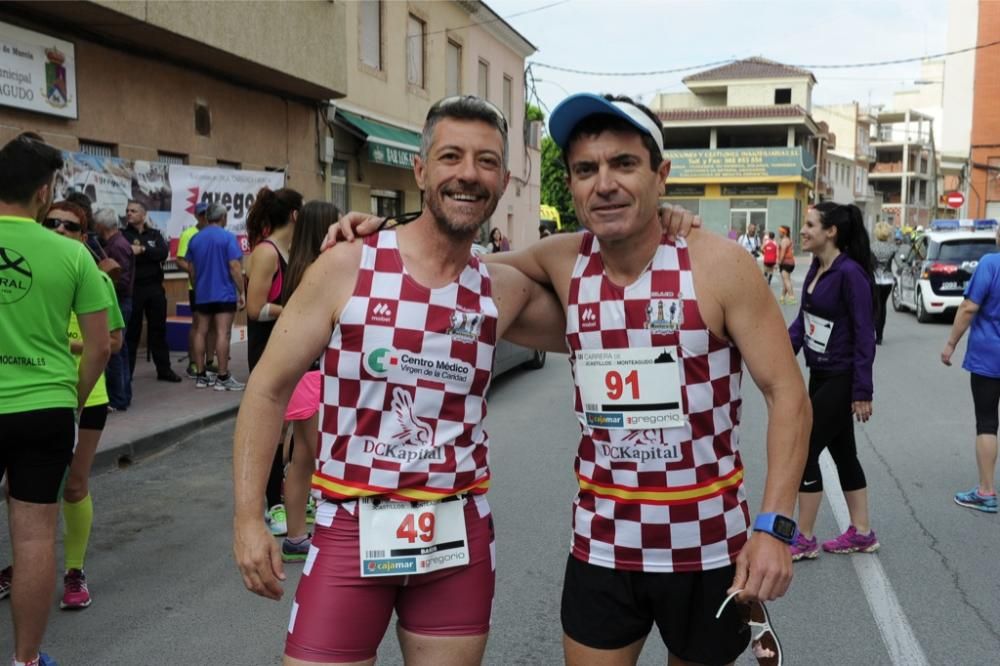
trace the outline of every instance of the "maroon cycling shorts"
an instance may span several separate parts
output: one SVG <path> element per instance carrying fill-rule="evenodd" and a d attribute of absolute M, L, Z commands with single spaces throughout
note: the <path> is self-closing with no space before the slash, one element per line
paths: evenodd
<path fill-rule="evenodd" d="M 395 609 L 401 627 L 410 633 L 434 636 L 473 636 L 485 634 L 489 629 L 495 581 L 494 533 L 491 514 L 484 495 L 464 499 L 470 564 L 426 574 L 363 579 L 360 575 L 359 544 L 359 527 L 355 504 L 343 505 L 322 502 L 318 508 L 312 544 L 294 599 L 284 654 L 298 660 L 318 662 L 355 662 L 374 658 Z"/>

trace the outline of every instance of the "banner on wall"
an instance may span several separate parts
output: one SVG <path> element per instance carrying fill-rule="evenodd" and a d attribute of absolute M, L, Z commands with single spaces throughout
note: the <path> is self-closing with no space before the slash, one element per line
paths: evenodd
<path fill-rule="evenodd" d="M 180 165 L 169 165 L 169 179 L 172 195 L 171 212 L 167 228 L 170 239 L 177 238 L 183 229 L 196 223 L 193 210 L 197 203 L 220 203 L 228 208 L 229 214 L 226 228 L 237 236 L 244 252 L 250 251 L 246 235 L 246 216 L 259 190 L 265 186 L 273 190 L 283 187 L 285 177 L 283 172 L 249 171 Z"/>
<path fill-rule="evenodd" d="M 88 196 L 95 211 L 102 208 L 112 209 L 123 221 L 129 200 L 139 201 L 146 209 L 149 222 L 159 230 L 170 245 L 171 256 L 175 256 L 177 240 L 184 228 L 195 225 L 194 207 L 197 202 L 220 203 L 230 210 L 226 228 L 236 235 L 245 253 L 250 250 L 246 236 L 246 216 L 258 191 L 264 186 L 274 189 L 283 188 L 285 176 L 280 172 L 264 172 L 178 165 L 146 161 L 132 161 L 114 157 L 102 157 L 81 153 L 63 152 L 64 168 L 56 177 L 55 200 L 63 199 L 72 191 L 82 192 Z"/>

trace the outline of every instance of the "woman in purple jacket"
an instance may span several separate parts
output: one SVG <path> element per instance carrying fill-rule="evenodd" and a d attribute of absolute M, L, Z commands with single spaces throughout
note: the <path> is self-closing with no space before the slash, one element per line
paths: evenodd
<path fill-rule="evenodd" d="M 813 410 L 809 455 L 799 493 L 799 534 L 791 547 L 793 560 L 817 558 L 820 550 L 813 532 L 822 496 L 823 483 L 818 457 L 824 448 L 830 450 L 850 512 L 851 525 L 843 534 L 822 544 L 824 551 L 836 553 L 873 552 L 879 548 L 879 543 L 869 523 L 866 479 L 857 455 L 852 416 L 865 423 L 872 414 L 872 371 L 875 349 L 872 259 L 868 237 L 861 212 L 856 206 L 823 202 L 809 210 L 801 233 L 802 247 L 814 255 L 804 283 L 799 314 L 788 330 L 794 350 L 803 349 L 809 372 L 809 389 Z"/>

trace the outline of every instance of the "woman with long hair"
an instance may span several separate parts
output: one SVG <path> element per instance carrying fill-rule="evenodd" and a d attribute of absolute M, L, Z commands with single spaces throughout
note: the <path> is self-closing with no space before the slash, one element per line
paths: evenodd
<path fill-rule="evenodd" d="M 887 311 L 887 303 L 892 291 L 894 280 L 892 272 L 892 262 L 897 250 L 897 246 L 889 240 L 892 235 L 893 227 L 885 222 L 880 222 L 875 225 L 874 231 L 875 241 L 871 247 L 874 265 L 874 276 L 877 293 L 875 302 L 876 310 L 876 345 L 882 344 L 883 335 Z"/>
<path fill-rule="evenodd" d="M 847 501 L 851 524 L 843 534 L 822 544 L 823 550 L 834 553 L 875 552 L 880 545 L 870 524 L 866 480 L 857 455 L 852 417 L 865 423 L 872 415 L 874 345 L 872 256 L 861 212 L 856 206 L 824 202 L 810 209 L 801 233 L 802 247 L 814 255 L 803 286 L 801 309 L 788 331 L 794 350 L 803 350 L 809 371 L 809 390 L 813 411 L 813 421 L 808 458 L 799 491 L 798 535 L 791 547 L 793 560 L 816 558 L 820 554 L 814 528 L 822 496 L 823 481 L 819 465 L 820 452 L 827 448 L 836 466 L 841 487 Z"/>
<path fill-rule="evenodd" d="M 64 593 L 59 607 L 63 609 L 84 609 L 92 603 L 84 570 L 85 557 L 93 523 L 93 504 L 89 489 L 90 472 L 107 417 L 109 400 L 104 375 L 100 374 L 79 415 L 78 441 L 63 489 L 62 508 L 64 527 Z M 44 226 L 67 238 L 86 244 L 88 213 L 79 205 L 63 200 L 52 205 L 43 221 Z M 120 350 L 126 325 L 117 304 L 113 281 L 102 273 L 102 279 L 107 290 L 111 305 L 108 310 L 108 326 L 112 355 Z M 71 313 L 68 334 L 70 348 L 79 364 L 83 346 L 81 332 L 76 316 Z"/>
<path fill-rule="evenodd" d="M 292 423 L 293 438 L 288 469 L 284 484 L 284 494 L 287 523 L 287 535 L 282 544 L 282 559 L 287 562 L 306 560 L 311 543 L 307 530 L 307 518 L 306 513 L 317 444 L 321 372 L 314 368 L 299 381 L 286 409 L 285 420 Z M 320 249 L 327 230 L 338 221 L 340 215 L 336 205 L 321 201 L 311 201 L 302 208 L 291 243 L 291 251 L 280 303 L 285 304 L 300 282 L 305 272 L 320 254 Z"/>
<path fill-rule="evenodd" d="M 493 253 L 505 251 L 509 251 L 511 248 L 509 240 L 505 237 L 499 228 L 493 228 L 490 233 L 489 246 L 489 252 Z"/>
<path fill-rule="evenodd" d="M 779 269 L 782 281 L 782 292 L 778 302 L 783 304 L 787 303 L 792 304 L 796 303 L 793 284 L 792 285 L 791 274 L 795 267 L 794 249 L 790 234 L 790 228 L 785 225 L 779 226 L 778 261 Z"/>
<path fill-rule="evenodd" d="M 251 373 L 262 355 L 274 325 L 282 309 L 281 298 L 284 277 L 296 221 L 303 202 L 302 194 L 286 187 L 275 191 L 263 186 L 259 191 L 247 215 L 246 225 L 248 238 L 252 251 L 246 263 L 247 346 L 248 366 Z M 284 535 L 287 530 L 285 511 L 281 496 L 281 486 L 283 474 L 283 450 L 278 447 L 267 485 L 267 510 L 270 529 L 277 536 Z"/>

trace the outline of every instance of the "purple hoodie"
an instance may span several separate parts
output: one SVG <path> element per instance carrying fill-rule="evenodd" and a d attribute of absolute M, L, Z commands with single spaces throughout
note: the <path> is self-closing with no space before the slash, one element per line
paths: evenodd
<path fill-rule="evenodd" d="M 811 295 L 807 291 L 819 268 L 818 258 L 813 260 L 805 279 L 799 314 L 789 328 L 790 339 L 796 354 L 803 348 L 807 366 L 812 370 L 832 373 L 853 372 L 853 401 L 871 401 L 873 396 L 872 370 L 875 352 L 875 338 L 873 318 L 872 284 L 865 270 L 843 252 L 835 259 L 830 267 L 819 279 Z M 812 335 L 807 335 L 806 320 L 811 320 Z"/>

